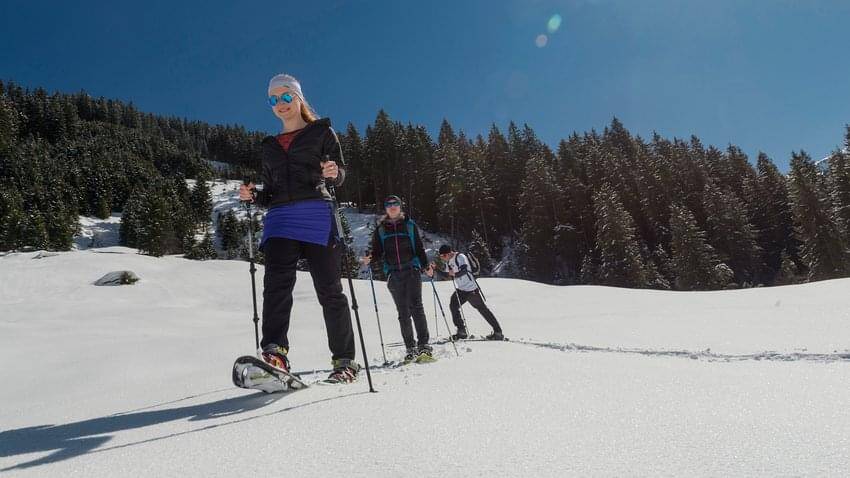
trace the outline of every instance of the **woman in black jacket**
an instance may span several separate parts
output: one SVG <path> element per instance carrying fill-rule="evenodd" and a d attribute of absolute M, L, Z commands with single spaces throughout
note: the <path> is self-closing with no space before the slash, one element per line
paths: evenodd
<path fill-rule="evenodd" d="M 347 383 L 355 380 L 360 367 L 355 361 L 355 348 L 348 301 L 342 291 L 340 275 L 341 256 L 344 246 L 337 241 L 332 198 L 326 185 L 340 186 L 345 178 L 339 142 L 328 119 L 318 119 L 303 95 L 300 84 L 293 76 L 282 74 L 272 78 L 268 86 L 269 102 L 274 113 L 282 121 L 282 134 L 265 138 L 262 143 L 261 190 L 251 183 L 240 187 L 240 199 L 255 202 L 269 209 L 264 219 L 264 228 L 260 248 L 265 254 L 262 330 L 262 359 L 276 367 L 290 371 L 288 331 L 293 301 L 292 294 L 296 279 L 296 264 L 301 257 L 307 260 L 318 299 L 322 307 L 334 369 L 327 381 Z"/>
<path fill-rule="evenodd" d="M 405 361 L 428 361 L 432 359 L 432 348 L 429 344 L 430 337 L 422 300 L 422 287 L 421 272 L 432 275 L 433 271 L 427 257 L 418 227 L 412 219 L 406 217 L 402 209 L 402 201 L 398 196 L 392 195 L 385 199 L 384 204 L 386 215 L 381 218 L 373 234 L 371 254 L 364 257 L 362 262 L 368 265 L 374 259 L 382 261 L 384 271 L 387 275 L 387 285 L 396 305 L 401 332 L 406 348 Z M 417 335 L 414 339 L 414 326 Z"/>

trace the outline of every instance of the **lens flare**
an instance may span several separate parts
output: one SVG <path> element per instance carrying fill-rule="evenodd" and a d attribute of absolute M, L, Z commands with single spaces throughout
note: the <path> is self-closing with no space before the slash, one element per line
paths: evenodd
<path fill-rule="evenodd" d="M 541 34 L 536 37 L 535 43 L 538 48 L 543 48 L 547 45 L 548 41 L 548 37 L 544 34 Z"/>
<path fill-rule="evenodd" d="M 562 22 L 562 18 L 560 14 L 555 14 L 547 21 L 547 27 L 550 34 L 556 32 L 560 27 Z"/>

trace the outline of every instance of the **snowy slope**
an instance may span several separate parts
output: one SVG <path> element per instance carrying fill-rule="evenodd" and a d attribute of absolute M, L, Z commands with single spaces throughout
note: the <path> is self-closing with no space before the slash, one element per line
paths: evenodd
<path fill-rule="evenodd" d="M 113 213 L 110 217 L 103 219 L 95 217 L 80 216 L 79 225 L 79 232 L 74 238 L 72 248 L 75 250 L 83 250 L 93 248 L 112 247 L 120 244 L 120 235 L 121 213 Z"/>
<path fill-rule="evenodd" d="M 113 213 L 110 218 L 102 219 L 96 217 L 80 216 L 79 223 L 79 232 L 74 239 L 73 250 L 81 250 L 114 247 L 120 245 L 119 233 L 121 220 L 121 213 Z M 210 219 L 211 228 L 209 232 L 213 235 L 215 246 L 220 249 L 220 241 L 215 233 L 217 229 L 217 217 L 219 213 L 225 214 L 232 209 L 239 218 L 246 218 L 246 213 L 238 198 L 238 191 L 241 181 L 235 180 L 226 181 L 210 181 L 209 184 L 213 208 Z M 195 187 L 196 180 L 191 179 L 186 181 L 190 189 Z M 199 232 L 197 239 L 203 238 L 203 234 Z"/>
<path fill-rule="evenodd" d="M 233 358 L 254 348 L 248 264 L 237 261 L 190 261 L 175 257 L 153 258 L 117 247 L 64 253 L 35 260 L 37 253 L 9 254 L 0 259 L 0 476 L 565 476 L 731 476 L 843 476 L 850 467 L 850 316 L 849 279 L 787 287 L 699 293 L 637 291 L 595 287 L 555 287 L 508 279 L 485 279 L 480 282 L 512 343 L 463 343 L 456 358 L 450 345 L 438 347 L 439 362 L 373 372 L 377 394 L 368 394 L 366 380 L 347 386 L 318 386 L 290 395 L 264 395 L 232 387 L 229 374 Z M 291 334 L 293 366 L 299 371 L 328 368 L 325 331 L 308 273 L 299 273 Z M 355 281 L 370 361 L 377 366 L 382 359 L 368 281 Z M 385 342 L 401 340 L 391 300 L 384 283 L 376 283 Z M 143 279 L 134 286 L 96 287 L 90 284 L 105 272 L 132 269 Z M 465 309 L 473 333 L 487 333 L 484 321 L 471 309 Z M 427 283 L 423 295 L 433 334 L 435 310 Z M 451 283 L 436 284 L 447 305 Z M 399 348 L 388 348 L 390 359 L 401 356 Z M 440 318 L 440 335 L 447 333 Z"/>

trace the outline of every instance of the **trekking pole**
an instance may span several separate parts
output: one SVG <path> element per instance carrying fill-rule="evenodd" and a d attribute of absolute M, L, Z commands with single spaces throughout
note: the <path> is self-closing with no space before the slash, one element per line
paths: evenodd
<path fill-rule="evenodd" d="M 359 309 L 354 290 L 352 275 L 351 270 L 347 275 L 350 293 L 352 300 L 352 309 L 354 313 L 360 341 L 361 348 L 363 355 L 370 392 L 375 393 L 368 361 L 368 353 L 366 349 L 358 309 Z M 353 259 L 351 250 L 345 242 L 344 233 L 342 229 L 341 214 L 333 185 L 327 185 L 328 192 L 330 193 L 332 199 L 335 218 L 337 231 L 337 238 L 342 246 L 345 250 L 345 256 L 347 261 Z M 325 155 L 325 162 L 330 160 L 329 155 Z M 342 157 L 342 152 L 340 146 L 340 157 Z"/>
<path fill-rule="evenodd" d="M 460 356 L 459 355 L 456 344 L 454 339 L 450 333 L 451 329 L 448 324 L 448 322 L 438 294 L 434 282 L 433 275 L 430 279 L 434 295 L 436 301 L 439 306 L 441 312 L 448 332 L 449 332 L 449 339 L 451 342 L 456 353 L 456 356 Z"/>
<path fill-rule="evenodd" d="M 434 294 L 433 301 L 434 312 L 435 322 L 435 336 L 439 337 L 438 325 L 439 323 L 437 313 L 437 296 L 438 295 Z"/>
<path fill-rule="evenodd" d="M 463 323 L 468 335 L 469 335 L 469 329 L 466 321 L 465 316 L 463 309 L 463 305 L 460 300 L 459 295 L 459 291 L 456 284 L 454 277 L 452 277 L 452 281 L 455 291 L 455 296 L 458 302 L 458 305 Z"/>
<path fill-rule="evenodd" d="M 369 277 L 375 310 L 377 323 L 384 361 L 385 365 L 388 362 L 385 351 L 385 347 L 383 339 L 377 303 L 372 270 L 371 265 L 369 265 Z"/>
<path fill-rule="evenodd" d="M 253 221 L 252 210 L 250 201 L 246 201 L 244 202 L 248 218 L 248 247 L 252 290 L 253 306 L 253 320 L 255 332 L 255 349 L 260 350 L 259 339 L 258 325 L 259 319 L 257 309 L 257 299 L 255 275 L 256 270 L 254 258 L 253 245 L 254 238 L 253 235 Z"/>
<path fill-rule="evenodd" d="M 486 297 L 483 292 L 483 291 L 474 275 L 469 271 L 467 269 L 467 273 L 469 276 L 473 281 L 484 302 L 486 302 Z"/>

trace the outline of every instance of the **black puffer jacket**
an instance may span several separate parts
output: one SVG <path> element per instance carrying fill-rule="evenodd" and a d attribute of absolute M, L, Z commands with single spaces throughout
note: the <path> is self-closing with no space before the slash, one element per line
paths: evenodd
<path fill-rule="evenodd" d="M 332 199 L 325 185 L 339 186 L 343 183 L 345 176 L 344 165 L 339 142 L 331 127 L 330 120 L 326 118 L 309 123 L 292 141 L 287 153 L 274 136 L 267 136 L 262 143 L 262 167 L 259 180 L 264 189 L 255 191 L 255 202 L 265 207 L 269 207 L 306 199 Z M 322 178 L 321 162 L 328 160 L 335 161 L 339 167 L 339 174 L 336 180 Z"/>

